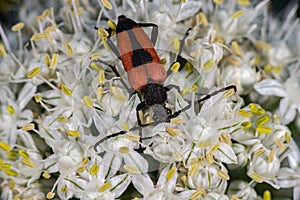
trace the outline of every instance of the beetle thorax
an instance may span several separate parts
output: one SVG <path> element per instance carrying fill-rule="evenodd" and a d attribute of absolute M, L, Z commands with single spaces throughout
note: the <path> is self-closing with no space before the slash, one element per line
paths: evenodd
<path fill-rule="evenodd" d="M 160 104 L 164 105 L 167 98 L 167 94 L 166 90 L 163 85 L 155 83 L 150 83 L 148 84 L 139 91 L 142 93 L 144 100 L 146 104 L 146 105 L 151 106 L 155 104 Z"/>

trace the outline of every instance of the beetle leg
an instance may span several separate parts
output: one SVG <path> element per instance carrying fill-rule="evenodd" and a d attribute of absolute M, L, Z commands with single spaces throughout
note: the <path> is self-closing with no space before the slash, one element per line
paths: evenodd
<path fill-rule="evenodd" d="M 138 104 L 136 108 L 136 114 L 137 118 L 138 126 L 144 126 L 141 121 L 139 114 L 140 113 L 138 112 L 147 107 L 146 103 L 144 102 L 142 102 Z"/>
<path fill-rule="evenodd" d="M 139 26 L 144 27 L 152 27 L 151 38 L 151 40 L 154 46 L 155 46 L 157 40 L 158 34 L 158 26 L 156 24 L 152 23 L 138 23 Z"/>

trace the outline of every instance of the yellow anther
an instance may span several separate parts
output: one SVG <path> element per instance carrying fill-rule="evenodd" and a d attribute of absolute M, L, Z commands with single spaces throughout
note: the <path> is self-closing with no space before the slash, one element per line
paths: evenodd
<path fill-rule="evenodd" d="M 274 159 L 275 155 L 275 153 L 276 153 L 274 149 L 273 148 L 269 155 L 268 160 L 269 163 L 272 163 Z"/>
<path fill-rule="evenodd" d="M 231 44 L 231 46 L 233 50 L 233 51 L 236 55 L 241 56 L 243 55 L 243 52 L 240 48 L 237 42 L 235 41 L 234 40 Z"/>
<path fill-rule="evenodd" d="M 195 84 L 193 84 L 191 88 L 191 92 L 195 92 L 199 89 L 197 85 Z"/>
<path fill-rule="evenodd" d="M 203 196 L 203 197 L 206 196 L 206 193 L 204 189 L 203 188 L 199 188 L 196 190 L 197 191 L 193 193 L 189 198 L 189 199 L 194 200 L 196 200 L 198 197 Z"/>
<path fill-rule="evenodd" d="M 258 149 L 260 150 L 256 150 L 253 155 L 255 157 L 257 157 L 263 155 L 265 153 L 265 149 Z"/>
<path fill-rule="evenodd" d="M 194 68 L 192 64 L 190 62 L 186 62 L 184 66 L 184 67 L 188 73 L 189 73 L 193 72 Z"/>
<path fill-rule="evenodd" d="M 51 64 L 51 68 L 52 66 L 53 68 L 57 65 L 58 61 L 59 55 L 58 53 L 54 53 L 52 56 Z"/>
<path fill-rule="evenodd" d="M 235 93 L 234 89 L 230 89 L 230 90 L 225 91 L 224 96 L 223 94 L 224 98 L 228 98 L 229 97 Z"/>
<path fill-rule="evenodd" d="M 261 49 L 267 51 L 269 50 L 271 46 L 267 43 L 263 41 L 257 41 L 255 45 L 256 45 L 256 47 Z"/>
<path fill-rule="evenodd" d="M 264 66 L 264 70 L 266 73 L 270 73 L 272 71 L 273 67 L 271 64 L 266 64 L 268 65 Z"/>
<path fill-rule="evenodd" d="M 68 117 L 60 115 L 60 116 L 57 117 L 57 121 L 61 123 L 67 122 L 68 121 Z"/>
<path fill-rule="evenodd" d="M 164 58 L 163 57 L 160 61 L 161 64 L 164 65 L 166 64 L 166 59 Z"/>
<path fill-rule="evenodd" d="M 214 60 L 212 58 L 208 60 L 207 60 L 204 65 L 203 67 L 205 71 L 207 71 L 211 69 L 215 64 Z"/>
<path fill-rule="evenodd" d="M 102 55 L 102 53 L 100 52 L 96 52 L 90 55 L 90 60 L 92 60 L 99 59 Z"/>
<path fill-rule="evenodd" d="M 255 66 L 259 66 L 262 60 L 263 59 L 259 56 L 255 56 L 253 60 L 253 65 Z"/>
<path fill-rule="evenodd" d="M 36 33 L 38 34 L 34 34 L 31 38 L 31 40 L 36 41 L 36 40 L 40 40 L 45 38 L 45 34 L 43 33 Z"/>
<path fill-rule="evenodd" d="M 76 171 L 78 173 L 83 173 L 85 170 L 86 166 L 81 166 L 77 168 Z"/>
<path fill-rule="evenodd" d="M 50 179 L 51 178 L 51 174 L 48 172 L 46 171 L 42 173 L 42 176 L 46 179 Z"/>
<path fill-rule="evenodd" d="M 93 69 L 95 71 L 100 71 L 102 69 L 99 65 L 99 64 L 95 62 L 91 62 L 90 65 L 91 69 Z"/>
<path fill-rule="evenodd" d="M 126 138 L 133 141 L 137 141 L 137 143 L 140 139 L 140 136 L 139 135 L 127 134 L 126 133 L 125 138 Z"/>
<path fill-rule="evenodd" d="M 128 151 L 130 151 L 128 147 L 120 147 L 119 150 L 120 153 L 124 153 L 125 154 L 130 152 Z"/>
<path fill-rule="evenodd" d="M 267 191 L 264 191 L 263 196 L 263 200 L 271 200 L 272 198 L 271 199 L 271 194 L 269 190 L 265 190 Z"/>
<path fill-rule="evenodd" d="M 106 38 L 110 35 L 109 34 L 103 27 L 99 27 L 97 31 L 98 35 L 102 40 L 102 38 Z"/>
<path fill-rule="evenodd" d="M 226 173 L 228 172 L 222 171 L 218 171 L 218 176 L 225 180 L 229 180 L 230 178 L 228 174 Z"/>
<path fill-rule="evenodd" d="M 252 103 L 248 105 L 250 106 L 249 107 L 251 111 L 254 115 L 261 115 L 265 113 L 265 110 L 263 108 L 259 108 L 257 105 L 257 104 Z"/>
<path fill-rule="evenodd" d="M 0 170 L 4 170 L 5 171 L 10 169 L 12 165 L 8 163 L 4 163 L 0 164 Z"/>
<path fill-rule="evenodd" d="M 180 43 L 178 38 L 176 36 L 173 41 L 173 46 L 175 51 L 178 52 L 180 48 Z"/>
<path fill-rule="evenodd" d="M 26 159 L 29 159 L 30 156 L 29 155 L 25 149 L 22 149 L 18 151 L 19 155 Z"/>
<path fill-rule="evenodd" d="M 272 131 L 272 128 L 266 126 L 260 125 L 258 125 L 256 129 L 256 131 L 260 134 L 268 134 L 272 133 L 273 129 Z"/>
<path fill-rule="evenodd" d="M 252 173 L 250 176 L 254 181 L 258 183 L 262 183 L 263 181 L 263 180 L 260 175 L 259 175 L 256 173 Z"/>
<path fill-rule="evenodd" d="M 244 15 L 245 13 L 245 11 L 244 10 L 241 10 L 237 11 L 232 14 L 232 18 L 235 19 L 236 19 Z"/>
<path fill-rule="evenodd" d="M 44 10 L 42 14 L 42 15 L 44 18 L 50 15 L 50 13 L 51 13 L 49 8 L 48 8 Z"/>
<path fill-rule="evenodd" d="M 18 176 L 18 172 L 14 170 L 10 169 L 8 169 L 4 171 L 6 174 L 6 175 L 11 176 L 17 177 Z"/>
<path fill-rule="evenodd" d="M 224 0 L 213 0 L 214 3 L 218 5 L 221 5 L 223 1 Z"/>
<path fill-rule="evenodd" d="M 125 101 L 127 100 L 126 96 L 123 95 L 121 91 L 118 87 L 112 86 L 110 89 L 113 95 L 117 100 L 121 101 Z"/>
<path fill-rule="evenodd" d="M 273 117 L 273 119 L 277 120 L 275 121 L 280 121 L 281 119 L 281 118 L 278 114 L 274 114 Z"/>
<path fill-rule="evenodd" d="M 242 200 L 234 195 L 231 197 L 231 200 Z"/>
<path fill-rule="evenodd" d="M 166 130 L 171 136 L 176 137 L 178 134 L 179 136 L 179 130 L 174 128 L 170 126 L 169 125 L 166 129 Z"/>
<path fill-rule="evenodd" d="M 27 131 L 33 130 L 35 128 L 35 124 L 33 123 L 28 123 L 30 124 L 25 124 L 22 128 L 22 130 Z"/>
<path fill-rule="evenodd" d="M 241 124 L 244 128 L 242 129 L 246 130 L 249 129 L 252 125 L 250 121 L 244 121 L 246 122 L 242 122 Z"/>
<path fill-rule="evenodd" d="M 12 160 L 16 160 L 18 157 L 18 153 L 15 151 L 8 151 L 7 154 L 8 158 Z"/>
<path fill-rule="evenodd" d="M 54 198 L 55 194 L 54 192 L 48 192 L 46 196 L 47 199 L 51 199 Z"/>
<path fill-rule="evenodd" d="M 31 78 L 35 76 L 40 73 L 41 70 L 40 67 L 37 67 L 33 68 L 29 73 L 28 71 L 27 78 Z"/>
<path fill-rule="evenodd" d="M 48 53 L 47 52 L 44 56 L 44 62 L 47 67 L 50 67 L 51 62 L 50 57 Z"/>
<path fill-rule="evenodd" d="M 171 180 L 177 170 L 175 167 L 172 167 L 167 173 L 165 177 L 166 177 L 167 181 Z"/>
<path fill-rule="evenodd" d="M 124 122 L 125 123 L 122 123 L 121 127 L 122 125 L 122 127 L 125 131 L 129 131 L 130 127 L 128 123 Z"/>
<path fill-rule="evenodd" d="M 9 144 L 5 143 L 4 141 L 0 141 L 0 148 L 5 151 L 10 151 L 11 150 L 11 146 L 10 148 Z"/>
<path fill-rule="evenodd" d="M 209 165 L 214 163 L 215 161 L 213 157 L 213 154 L 210 152 L 206 154 L 206 160 Z"/>
<path fill-rule="evenodd" d="M 190 169 L 189 170 L 188 175 L 190 176 L 194 176 L 197 171 L 199 167 L 199 163 L 197 162 L 192 164 Z"/>
<path fill-rule="evenodd" d="M 72 91 L 65 85 L 62 85 L 61 88 L 63 92 L 66 96 L 71 96 L 72 95 Z"/>
<path fill-rule="evenodd" d="M 8 105 L 7 107 L 7 111 L 12 115 L 16 112 L 15 111 L 13 107 L 14 106 Z"/>
<path fill-rule="evenodd" d="M 171 65 L 171 69 L 173 72 L 174 73 L 178 72 L 178 71 L 180 67 L 180 63 L 178 62 L 176 62 Z"/>
<path fill-rule="evenodd" d="M 181 91 L 181 95 L 183 96 L 187 94 L 188 93 L 188 89 L 187 88 L 183 88 Z"/>
<path fill-rule="evenodd" d="M 10 189 L 12 189 L 12 191 L 15 187 L 15 182 L 12 180 L 10 180 L 8 186 L 9 184 Z"/>
<path fill-rule="evenodd" d="M 263 116 L 257 119 L 256 121 L 258 125 L 262 125 L 267 123 L 268 121 L 269 123 L 270 117 L 268 115 L 264 115 L 266 116 Z"/>
<path fill-rule="evenodd" d="M 291 135 L 287 132 L 285 132 L 285 139 L 287 143 L 290 143 L 291 137 Z"/>
<path fill-rule="evenodd" d="M 85 166 L 88 164 L 89 160 L 89 158 L 88 157 L 84 157 L 82 160 L 82 165 Z"/>
<path fill-rule="evenodd" d="M 108 19 L 107 24 L 111 30 L 112 29 L 114 31 L 116 31 L 116 25 L 113 21 L 109 20 Z"/>
<path fill-rule="evenodd" d="M 69 136 L 76 137 L 80 137 L 81 135 L 81 133 L 79 131 L 75 130 L 68 130 L 66 131 Z"/>
<path fill-rule="evenodd" d="M 35 166 L 35 165 L 31 160 L 24 158 L 23 160 L 22 158 L 22 163 L 26 165 L 31 168 L 34 168 Z"/>
<path fill-rule="evenodd" d="M 238 0 L 237 3 L 241 6 L 249 6 L 251 4 L 250 0 Z"/>
<path fill-rule="evenodd" d="M 18 23 L 13 26 L 12 26 L 11 30 L 14 31 L 18 31 L 22 29 L 24 29 L 22 28 L 26 25 L 22 22 L 20 22 Z"/>
<path fill-rule="evenodd" d="M 103 184 L 98 190 L 99 192 L 103 192 L 110 188 L 112 186 L 110 182 L 107 182 Z"/>
<path fill-rule="evenodd" d="M 64 43 L 66 44 L 64 44 L 67 52 L 69 56 L 72 56 L 73 54 L 73 50 L 70 44 L 66 42 Z"/>
<path fill-rule="evenodd" d="M 88 96 L 84 96 L 83 101 L 84 105 L 88 108 L 91 109 L 93 107 L 93 103 L 92 99 Z"/>
<path fill-rule="evenodd" d="M 170 123 L 175 124 L 183 124 L 184 122 L 183 118 L 178 117 L 176 118 L 172 118 L 170 121 Z"/>
<path fill-rule="evenodd" d="M 97 100 L 100 100 L 102 98 L 103 94 L 103 87 L 101 86 L 99 86 L 96 91 Z"/>
<path fill-rule="evenodd" d="M 111 3 L 107 0 L 101 0 L 101 1 L 105 8 L 109 9 L 110 11 L 112 8 L 112 7 Z"/>
<path fill-rule="evenodd" d="M 272 70 L 275 74 L 280 74 L 281 70 L 282 72 L 282 67 L 280 66 L 274 66 Z"/>
<path fill-rule="evenodd" d="M 96 175 L 98 172 L 100 168 L 99 165 L 94 164 L 91 168 L 89 173 L 92 175 Z"/>
<path fill-rule="evenodd" d="M 128 165 L 125 164 L 123 167 L 125 170 L 129 172 L 134 174 L 139 173 L 139 170 L 136 168 L 132 166 Z"/>
<path fill-rule="evenodd" d="M 6 57 L 7 55 L 6 51 L 3 44 L 1 42 L 0 44 L 0 54 L 2 57 Z"/>
<path fill-rule="evenodd" d="M 100 70 L 98 74 L 98 84 L 104 84 L 105 82 L 105 74 L 104 70 Z"/>
<path fill-rule="evenodd" d="M 232 144 L 231 140 L 228 134 L 224 133 L 221 133 L 219 140 L 220 138 L 220 142 L 221 140 L 224 144 L 225 143 L 231 146 Z"/>
<path fill-rule="evenodd" d="M 226 60 L 231 64 L 235 66 L 240 66 L 241 64 L 239 60 L 231 56 L 232 57 L 230 57 Z"/>
<path fill-rule="evenodd" d="M 67 186 L 65 185 L 63 185 L 60 190 L 62 193 L 68 192 L 67 191 Z"/>
<path fill-rule="evenodd" d="M 201 12 L 198 14 L 198 18 L 200 22 L 201 22 L 203 26 L 207 26 L 208 24 L 208 23 L 207 19 L 203 12 Z"/>
<path fill-rule="evenodd" d="M 40 103 L 42 101 L 42 97 L 39 95 L 35 95 L 34 98 L 36 103 Z"/>

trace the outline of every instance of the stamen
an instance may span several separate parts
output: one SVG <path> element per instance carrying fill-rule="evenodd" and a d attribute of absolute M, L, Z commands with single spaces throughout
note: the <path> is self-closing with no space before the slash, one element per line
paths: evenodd
<path fill-rule="evenodd" d="M 254 157 L 257 157 L 263 155 L 265 153 L 265 149 L 260 149 L 254 152 Z"/>
<path fill-rule="evenodd" d="M 223 143 L 227 144 L 231 146 L 232 144 L 231 140 L 228 134 L 225 133 L 221 133 L 220 137 L 220 141 L 225 142 Z"/>
<path fill-rule="evenodd" d="M 57 119 L 58 122 L 63 123 L 68 121 L 68 118 L 65 116 L 58 116 Z"/>
<path fill-rule="evenodd" d="M 47 52 L 44 56 L 44 62 L 47 67 L 50 67 L 51 62 L 50 57 L 48 53 Z"/>
<path fill-rule="evenodd" d="M 63 92 L 66 96 L 71 96 L 72 95 L 72 91 L 65 85 L 62 85 L 61 88 Z"/>
<path fill-rule="evenodd" d="M 192 164 L 188 174 L 190 176 L 194 176 L 197 171 L 197 170 L 199 167 L 199 163 L 197 162 Z"/>
<path fill-rule="evenodd" d="M 24 159 L 26 158 L 22 159 L 22 163 L 30 167 L 30 168 L 34 168 L 35 166 L 35 164 L 31 161 L 28 159 Z"/>
<path fill-rule="evenodd" d="M 54 192 L 48 192 L 46 196 L 47 199 L 51 199 L 54 198 L 55 194 Z"/>
<path fill-rule="evenodd" d="M 91 61 L 98 59 L 102 56 L 102 53 L 101 52 L 97 52 L 90 55 L 90 60 L 93 60 Z"/>
<path fill-rule="evenodd" d="M 97 100 L 101 100 L 101 99 L 103 95 L 103 87 L 101 86 L 99 86 L 96 91 Z"/>
<path fill-rule="evenodd" d="M 183 124 L 184 123 L 184 119 L 179 117 L 175 118 L 172 118 L 170 121 L 170 123 L 175 124 Z"/>
<path fill-rule="evenodd" d="M 250 176 L 254 181 L 258 183 L 262 183 L 263 181 L 263 180 L 260 175 L 256 174 L 257 173 L 252 173 Z"/>
<path fill-rule="evenodd" d="M 230 90 L 225 91 L 224 96 L 224 98 L 228 98 L 229 97 L 235 93 L 234 89 L 230 89 Z"/>
<path fill-rule="evenodd" d="M 272 70 L 275 74 L 280 74 L 281 70 L 282 72 L 282 67 L 280 66 L 274 66 Z"/>
<path fill-rule="evenodd" d="M 268 160 L 269 163 L 272 163 L 274 159 L 275 154 L 275 150 L 273 148 L 269 155 Z"/>
<path fill-rule="evenodd" d="M 30 157 L 26 150 L 24 149 L 22 149 L 18 151 L 19 155 L 26 159 L 29 159 Z"/>
<path fill-rule="evenodd" d="M 198 188 L 195 193 L 193 193 L 190 197 L 191 200 L 193 200 L 197 199 L 200 195 L 204 197 L 206 196 L 206 193 L 204 189 L 202 188 Z"/>
<path fill-rule="evenodd" d="M 240 48 L 237 42 L 238 41 L 233 41 L 231 44 L 231 46 L 233 50 L 233 51 L 236 55 L 241 56 L 244 54 L 242 50 Z"/>
<path fill-rule="evenodd" d="M 75 130 L 68 130 L 66 131 L 69 136 L 76 137 L 80 137 L 81 135 L 81 133 L 79 131 Z"/>
<path fill-rule="evenodd" d="M 0 141 L 0 148 L 5 151 L 10 151 L 11 149 L 11 148 L 8 144 L 3 141 Z"/>
<path fill-rule="evenodd" d="M 246 130 L 250 128 L 251 128 L 252 125 L 250 121 L 244 121 L 246 122 L 242 122 L 241 124 L 244 128 L 242 129 Z"/>
<path fill-rule="evenodd" d="M 230 180 L 230 178 L 228 174 L 224 171 L 218 171 L 218 176 L 225 180 Z"/>
<path fill-rule="evenodd" d="M 6 51 L 3 44 L 1 42 L 0 44 L 0 54 L 2 57 L 6 57 L 7 55 Z"/>
<path fill-rule="evenodd" d="M 109 9 L 110 11 L 112 8 L 112 7 L 111 3 L 107 0 L 101 0 L 101 1 L 105 8 Z"/>
<path fill-rule="evenodd" d="M 272 128 L 265 126 L 259 125 L 258 127 L 257 125 L 256 131 L 260 134 L 264 133 L 262 134 L 268 134 L 272 133 L 273 129 L 272 131 Z"/>
<path fill-rule="evenodd" d="M 136 168 L 132 166 L 128 165 L 125 164 L 123 167 L 125 170 L 129 172 L 134 174 L 139 173 L 139 170 Z"/>
<path fill-rule="evenodd" d="M 121 90 L 117 87 L 114 86 L 110 87 L 110 89 L 115 98 L 121 101 L 126 101 L 127 99 L 121 92 Z"/>
<path fill-rule="evenodd" d="M 249 107 L 251 111 L 254 115 L 261 115 L 265 113 L 265 110 L 263 108 L 259 108 L 257 105 L 257 104 L 252 103 L 248 105 L 250 106 Z"/>
<path fill-rule="evenodd" d="M 272 71 L 273 67 L 271 64 L 266 64 L 268 65 L 264 66 L 264 70 L 266 73 L 270 73 Z"/>
<path fill-rule="evenodd" d="M 54 53 L 52 56 L 51 68 L 52 67 L 53 68 L 57 65 L 58 61 L 59 54 L 58 53 Z"/>
<path fill-rule="evenodd" d="M 130 127 L 128 124 L 129 123 L 124 123 L 126 122 L 122 123 L 121 127 L 122 125 L 122 127 L 125 131 L 129 131 Z"/>
<path fill-rule="evenodd" d="M 109 27 L 110 28 L 114 31 L 116 31 L 116 25 L 113 21 L 109 20 L 108 19 L 107 24 Z"/>
<path fill-rule="evenodd" d="M 67 188 L 66 185 L 63 185 L 60 190 L 63 194 L 64 193 L 67 192 Z"/>
<path fill-rule="evenodd" d="M 88 96 L 84 96 L 83 101 L 85 106 L 89 108 L 90 110 L 93 106 L 93 102 L 92 99 Z"/>
<path fill-rule="evenodd" d="M 173 45 L 175 46 L 173 46 L 175 51 L 178 52 L 180 48 L 180 43 L 178 38 L 176 36 L 173 41 Z"/>
<path fill-rule="evenodd" d="M 213 154 L 210 152 L 206 154 L 206 160 L 209 165 L 214 163 L 215 161 L 213 157 Z"/>
<path fill-rule="evenodd" d="M 223 1 L 224 0 L 213 0 L 214 3 L 218 5 L 221 5 Z"/>
<path fill-rule="evenodd" d="M 290 143 L 291 137 L 291 135 L 287 132 L 285 132 L 285 139 L 287 143 Z"/>
<path fill-rule="evenodd" d="M 270 49 L 271 45 L 263 41 L 257 41 L 255 45 L 256 47 L 261 49 L 265 51 L 268 51 Z"/>
<path fill-rule="evenodd" d="M 232 14 L 232 18 L 235 19 L 236 19 L 244 15 L 245 13 L 245 11 L 244 10 L 241 10 L 237 11 Z"/>
<path fill-rule="evenodd" d="M 5 171 L 10 169 L 12 165 L 12 164 L 7 163 L 3 163 L 1 164 L 0 165 L 0 170 L 4 170 Z"/>
<path fill-rule="evenodd" d="M 273 117 L 276 121 L 280 121 L 281 119 L 281 118 L 278 114 L 274 114 Z"/>
<path fill-rule="evenodd" d="M 89 161 L 88 157 L 84 157 L 82 161 L 82 165 L 86 166 L 87 165 Z"/>
<path fill-rule="evenodd" d="M 176 63 L 172 64 L 171 69 L 173 72 L 174 73 L 178 72 L 178 71 L 180 67 L 180 63 L 178 62 L 174 62 Z"/>
<path fill-rule="evenodd" d="M 107 182 L 103 184 L 98 190 L 99 192 L 103 192 L 110 188 L 112 186 L 110 182 Z"/>
<path fill-rule="evenodd" d="M 130 151 L 128 147 L 120 147 L 119 150 L 120 153 L 124 153 L 125 154 L 130 152 L 128 151 Z"/>
<path fill-rule="evenodd" d="M 187 88 L 183 88 L 181 91 L 181 95 L 183 96 L 187 94 L 188 93 L 188 89 Z"/>
<path fill-rule="evenodd" d="M 140 139 L 140 136 L 139 135 L 127 134 L 126 133 L 125 138 L 133 141 L 137 141 L 137 143 Z"/>
<path fill-rule="evenodd" d="M 12 160 L 16 160 L 18 157 L 18 153 L 15 151 L 8 151 L 7 154 L 8 158 Z"/>
<path fill-rule="evenodd" d="M 40 40 L 45 38 L 45 34 L 43 33 L 36 33 L 38 34 L 34 34 L 31 38 L 31 40 L 35 41 Z"/>
<path fill-rule="evenodd" d="M 93 176 L 97 174 L 100 168 L 99 165 L 94 164 L 91 168 L 90 170 L 90 174 L 93 175 Z"/>
<path fill-rule="evenodd" d="M 208 23 L 207 19 L 203 12 L 201 12 L 198 14 L 198 18 L 200 22 L 201 22 L 203 26 L 207 26 L 208 24 Z"/>
<path fill-rule="evenodd" d="M 169 125 L 166 129 L 166 130 L 171 136 L 175 137 L 179 135 L 179 130 L 174 128 L 170 126 Z"/>
<path fill-rule="evenodd" d="M 40 103 L 42 101 L 42 97 L 39 95 L 35 95 L 34 98 L 36 103 Z"/>
<path fill-rule="evenodd" d="M 284 149 L 284 143 L 280 141 L 280 139 L 279 138 L 275 138 L 275 142 L 280 149 Z"/>
<path fill-rule="evenodd" d="M 263 196 L 263 200 L 271 200 L 272 198 L 271 199 L 271 194 L 269 190 L 265 190 L 267 191 L 264 191 Z"/>
<path fill-rule="evenodd" d="M 262 125 L 268 122 L 269 122 L 270 118 L 268 115 L 264 115 L 266 116 L 263 116 L 257 119 L 256 122 L 258 125 Z"/>
<path fill-rule="evenodd" d="M 7 111 L 12 115 L 16 112 L 15 111 L 13 107 L 14 106 L 8 105 L 7 107 Z"/>
<path fill-rule="evenodd" d="M 212 58 L 208 60 L 207 60 L 204 65 L 204 70 L 207 71 L 212 68 L 215 64 L 214 60 Z"/>
<path fill-rule="evenodd" d="M 12 26 L 11 30 L 15 32 L 16 31 L 20 31 L 18 30 L 24 29 L 22 28 L 26 25 L 22 22 L 20 22 L 18 23 L 13 26 Z"/>
<path fill-rule="evenodd" d="M 42 176 L 46 179 L 50 179 L 51 178 L 51 174 L 49 172 L 45 171 L 46 172 L 43 172 Z"/>
<path fill-rule="evenodd" d="M 27 78 L 32 78 L 38 74 L 39 74 L 41 70 L 40 67 L 37 67 L 33 68 L 29 73 L 28 71 Z"/>
<path fill-rule="evenodd" d="M 193 84 L 191 88 L 191 92 L 195 92 L 200 88 L 195 84 Z"/>
<path fill-rule="evenodd" d="M 72 56 L 73 54 L 73 50 L 69 43 L 65 42 L 65 44 L 64 44 L 67 52 L 69 56 Z"/>
<path fill-rule="evenodd" d="M 27 131 L 33 130 L 35 128 L 35 124 L 34 123 L 30 123 L 25 125 L 22 127 L 22 130 Z"/>
<path fill-rule="evenodd" d="M 239 60 L 231 56 L 232 57 L 230 57 L 226 60 L 231 64 L 235 66 L 240 66 L 241 64 Z"/>
<path fill-rule="evenodd" d="M 6 174 L 6 175 L 11 176 L 17 177 L 18 176 L 18 172 L 14 170 L 10 169 L 8 169 L 4 171 Z"/>
<path fill-rule="evenodd" d="M 98 84 L 104 84 L 105 82 L 105 74 L 104 70 L 100 70 L 98 74 Z"/>
<path fill-rule="evenodd" d="M 109 34 L 103 27 L 99 27 L 101 28 L 98 28 L 97 32 L 99 37 L 102 39 L 103 38 L 108 39 L 106 38 L 110 35 Z"/>
<path fill-rule="evenodd" d="M 231 199 L 232 200 L 241 200 L 241 199 L 237 197 L 234 195 L 233 195 Z"/>
<path fill-rule="evenodd" d="M 237 3 L 241 6 L 249 6 L 251 4 L 250 0 L 238 0 Z"/>
<path fill-rule="evenodd" d="M 168 172 L 166 175 L 167 182 L 168 180 L 169 182 L 170 178 L 171 180 L 174 175 L 177 169 L 174 167 L 172 167 Z"/>

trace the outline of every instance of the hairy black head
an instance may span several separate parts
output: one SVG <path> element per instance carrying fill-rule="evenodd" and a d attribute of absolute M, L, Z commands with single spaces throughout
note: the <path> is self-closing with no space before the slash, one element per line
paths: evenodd
<path fill-rule="evenodd" d="M 154 83 L 150 83 L 148 84 L 139 91 L 142 93 L 145 102 L 147 106 L 151 106 L 155 104 L 164 104 L 167 98 L 167 92 L 164 86 L 159 84 Z"/>

